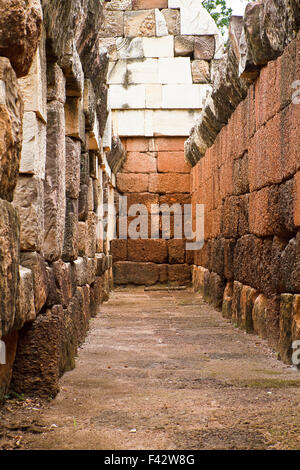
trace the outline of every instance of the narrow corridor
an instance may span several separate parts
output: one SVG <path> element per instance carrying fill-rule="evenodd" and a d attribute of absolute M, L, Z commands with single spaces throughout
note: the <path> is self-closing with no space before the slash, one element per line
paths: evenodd
<path fill-rule="evenodd" d="M 236 449 L 300 448 L 299 379 L 298 372 L 278 361 L 264 341 L 253 335 L 248 335 L 223 319 L 221 315 L 203 302 L 200 296 L 189 291 L 167 292 L 146 292 L 141 288 L 133 290 L 118 290 L 113 293 L 110 301 L 102 306 L 102 312 L 92 321 L 89 335 L 79 354 L 75 369 L 61 378 L 61 392 L 53 401 L 36 408 L 29 405 L 28 414 L 42 430 L 34 433 L 28 432 L 23 434 L 22 447 L 29 449 Z"/>

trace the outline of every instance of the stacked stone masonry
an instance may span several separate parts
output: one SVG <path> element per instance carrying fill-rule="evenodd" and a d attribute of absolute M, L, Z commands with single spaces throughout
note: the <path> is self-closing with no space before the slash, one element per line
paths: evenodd
<path fill-rule="evenodd" d="M 0 0 L 0 9 L 0 245 L 0 338 L 6 349 L 6 364 L 0 364 L 0 400 L 11 389 L 19 393 L 27 393 L 50 397 L 57 393 L 59 375 L 73 367 L 78 346 L 83 342 L 88 329 L 89 319 L 97 313 L 101 302 L 107 300 L 112 281 L 112 272 L 109 237 L 104 240 L 103 231 L 105 198 L 113 198 L 115 175 L 109 162 L 112 149 L 114 170 L 119 167 L 125 154 L 120 141 L 114 148 L 109 130 L 104 134 L 107 118 L 107 88 L 105 82 L 108 64 L 107 55 L 99 48 L 99 34 L 103 18 L 101 6 L 97 0 L 81 0 L 60 2 L 15 0 L 8 6 L 6 1 Z"/>
<path fill-rule="evenodd" d="M 184 204 L 190 204 L 190 165 L 184 162 L 184 143 L 201 112 L 207 97 L 211 92 L 214 72 L 223 52 L 223 40 L 215 22 L 198 0 L 180 1 L 155 0 L 137 1 L 104 1 L 104 20 L 101 32 L 101 46 L 107 49 L 110 61 L 107 78 L 113 133 L 120 136 L 127 151 L 127 160 L 117 177 L 117 188 L 120 194 L 127 197 L 128 209 L 135 204 L 143 204 L 148 208 L 142 219 L 147 225 L 146 234 L 140 231 L 140 239 L 115 239 L 112 246 L 115 284 L 188 284 L 191 280 L 191 254 L 185 252 L 185 240 L 176 239 L 172 229 L 168 240 L 162 224 L 162 216 L 159 220 L 160 227 L 159 240 L 151 239 L 150 205 L 179 205 L 183 213 Z M 136 223 L 132 214 L 128 220 L 128 226 Z M 174 221 L 174 214 L 171 214 L 171 228 Z M 118 214 L 118 227 L 121 218 Z"/>
<path fill-rule="evenodd" d="M 292 342 L 300 339 L 300 194 L 300 106 L 295 97 L 292 85 L 300 77 L 300 32 L 297 38 L 291 41 L 280 57 L 268 63 L 260 72 L 259 76 L 249 88 L 246 98 L 239 104 L 226 125 L 219 133 L 213 144 L 192 170 L 192 202 L 205 205 L 205 241 L 203 249 L 195 254 L 195 264 L 193 270 L 194 289 L 201 292 L 206 300 L 223 311 L 224 316 L 249 332 L 255 332 L 268 341 L 284 362 L 291 363 Z"/>

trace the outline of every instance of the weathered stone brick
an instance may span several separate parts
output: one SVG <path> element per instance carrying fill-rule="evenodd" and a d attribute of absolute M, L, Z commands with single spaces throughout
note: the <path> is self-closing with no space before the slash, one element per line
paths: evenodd
<path fill-rule="evenodd" d="M 192 276 L 191 268 L 189 265 L 183 264 L 177 264 L 172 265 L 168 265 L 168 279 L 172 284 L 181 285 L 189 285 L 191 281 L 191 274 Z"/>
<path fill-rule="evenodd" d="M 156 35 L 156 26 L 155 19 L 154 10 L 140 10 L 136 11 L 129 11 L 125 12 L 124 17 L 124 33 L 125 37 L 149 36 L 152 37 Z M 113 34 L 113 36 L 122 36 L 123 34 Z"/>
<path fill-rule="evenodd" d="M 176 192 L 189 193 L 190 191 L 190 176 L 185 174 L 179 174 L 176 173 L 172 174 L 157 174 L 159 175 L 150 174 L 149 179 L 149 191 L 155 193 L 163 194 Z"/>
<path fill-rule="evenodd" d="M 185 162 L 184 157 L 184 152 L 177 152 L 158 152 L 157 165 L 158 172 L 167 173 L 187 173 L 189 174 L 191 170 L 191 166 Z"/>
<path fill-rule="evenodd" d="M 80 184 L 80 174 L 81 152 L 81 145 L 80 141 L 73 139 L 69 137 L 66 137 L 66 196 L 75 199 L 79 198 Z"/>
<path fill-rule="evenodd" d="M 149 153 L 131 152 L 127 152 L 127 157 L 124 165 L 121 172 L 128 173 L 156 173 L 157 169 L 157 162 L 155 154 Z"/>
<path fill-rule="evenodd" d="M 146 192 L 148 191 L 149 178 L 148 174 L 123 174 L 121 173 L 117 175 L 117 186 L 119 190 L 124 193 L 129 192 L 127 193 Z"/>
<path fill-rule="evenodd" d="M 20 262 L 21 260 L 21 265 L 31 270 L 33 274 L 34 301 L 35 306 L 36 314 L 38 314 L 44 305 L 47 299 L 48 293 L 48 278 L 46 270 L 46 264 L 43 258 L 39 253 L 35 252 L 22 252 Z"/>
<path fill-rule="evenodd" d="M 127 261 L 121 262 L 114 263 L 113 267 L 114 283 L 117 285 L 131 284 L 140 285 L 153 285 L 158 282 L 160 275 L 160 268 L 158 264 L 152 263 L 148 263 L 132 262 Z"/>
<path fill-rule="evenodd" d="M 146 240 L 136 239 L 138 240 L 130 239 L 128 241 L 128 261 L 149 262 L 162 264 L 166 263 L 168 259 L 167 244 L 167 240 L 152 240 L 150 239 Z"/>

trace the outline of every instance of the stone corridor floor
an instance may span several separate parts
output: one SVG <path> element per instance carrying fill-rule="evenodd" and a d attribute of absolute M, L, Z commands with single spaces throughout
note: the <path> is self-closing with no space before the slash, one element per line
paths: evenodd
<path fill-rule="evenodd" d="M 190 291 L 174 292 L 146 292 L 142 289 L 128 290 L 115 290 L 109 302 L 101 307 L 101 313 L 92 321 L 89 336 L 80 351 L 75 370 L 65 374 L 61 380 L 61 393 L 49 403 L 32 400 L 21 402 L 7 401 L 2 414 L 2 422 L 11 423 L 10 434 L 0 433 L 0 448 L 8 448 L 13 438 L 15 446 L 26 449 L 183 449 L 187 450 L 208 449 L 300 449 L 300 373 L 278 361 L 275 355 L 260 338 L 237 329 L 203 301 L 200 296 Z M 19 418 L 19 427 L 13 425 Z M 22 427 L 22 420 L 29 425 Z"/>

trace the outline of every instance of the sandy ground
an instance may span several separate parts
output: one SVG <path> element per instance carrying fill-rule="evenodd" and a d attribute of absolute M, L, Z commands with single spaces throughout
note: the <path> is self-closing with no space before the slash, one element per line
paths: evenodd
<path fill-rule="evenodd" d="M 0 412 L 0 449 L 137 449 L 175 450 L 220 449 L 300 449 L 300 373 L 278 361 L 264 341 L 253 335 L 247 335 L 222 318 L 221 314 L 203 302 L 200 296 L 189 291 L 175 292 L 145 292 L 141 289 L 129 290 L 115 290 L 109 302 L 101 307 L 101 313 L 92 321 L 89 336 L 80 351 L 75 370 L 65 374 L 61 381 L 61 392 L 52 402 L 26 399 L 8 400 Z"/>

